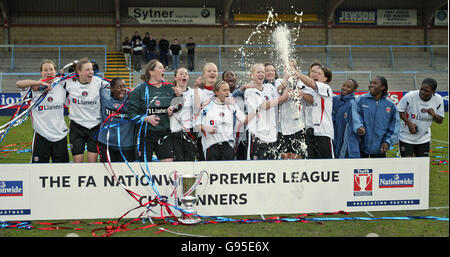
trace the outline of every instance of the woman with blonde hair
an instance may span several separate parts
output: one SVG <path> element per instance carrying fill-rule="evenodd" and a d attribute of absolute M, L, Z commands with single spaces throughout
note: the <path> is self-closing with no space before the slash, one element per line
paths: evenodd
<path fill-rule="evenodd" d="M 211 62 L 204 64 L 202 71 L 202 76 L 199 76 L 195 81 L 193 86 L 196 90 L 194 95 L 195 99 L 194 106 L 196 116 L 199 116 L 201 111 L 206 108 L 210 102 L 214 97 L 213 88 L 217 80 L 218 76 L 218 72 L 217 65 Z M 200 132 L 197 140 L 198 156 L 198 160 L 204 160 L 204 158 L 201 141 L 202 134 Z"/>
<path fill-rule="evenodd" d="M 278 152 L 276 148 L 277 134 L 277 123 L 275 114 L 275 110 L 278 105 L 288 100 L 289 95 L 286 90 L 280 97 L 278 94 L 275 87 L 270 83 L 264 84 L 265 72 L 264 66 L 262 63 L 258 63 L 251 66 L 250 71 L 250 76 L 255 87 L 246 89 L 244 96 L 246 106 L 249 117 L 248 127 L 249 133 L 248 158 L 255 159 L 274 159 L 278 158 Z"/>
<path fill-rule="evenodd" d="M 84 161 L 85 146 L 87 145 L 87 162 L 97 162 L 98 153 L 97 152 L 97 134 L 100 127 L 101 119 L 100 108 L 101 110 L 100 96 L 101 90 L 109 86 L 109 83 L 98 77 L 94 76 L 94 72 L 92 62 L 86 57 L 79 60 L 75 67 L 76 77 L 61 82 L 62 86 L 66 89 L 68 95 L 70 127 L 69 135 L 73 160 L 76 164 Z"/>
<path fill-rule="evenodd" d="M 234 158 L 235 137 L 234 128 L 234 122 L 247 123 L 245 114 L 240 110 L 236 103 L 227 102 L 226 98 L 230 96 L 230 91 L 228 83 L 224 81 L 219 81 L 213 86 L 214 97 L 208 105 L 208 109 L 202 112 L 200 122 L 202 131 L 204 131 L 204 135 L 202 138 L 202 143 L 204 151 L 205 160 L 233 160 Z"/>

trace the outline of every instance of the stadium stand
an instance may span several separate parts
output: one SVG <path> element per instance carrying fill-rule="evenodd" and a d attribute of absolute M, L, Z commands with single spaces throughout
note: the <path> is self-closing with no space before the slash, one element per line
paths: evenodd
<path fill-rule="evenodd" d="M 94 2 L 85 0 L 62 4 L 57 1 L 47 0 L 32 3 L 24 0 L 0 0 L 0 14 L 5 22 L 4 27 L 0 32 L 4 45 L 0 45 L 0 93 L 16 92 L 15 81 L 25 78 L 38 78 L 38 75 L 29 75 L 38 72 L 37 68 L 42 59 L 49 58 L 60 62 L 60 66 L 85 56 L 95 59 L 100 67 L 100 72 L 107 78 L 120 76 L 133 86 L 140 82 L 139 73 L 130 73 L 125 68 L 123 57 L 120 53 L 120 44 L 126 36 L 131 37 L 136 30 L 143 36 L 148 30 L 158 42 L 164 32 L 170 41 L 175 37 L 179 37 L 182 44 L 186 44 L 188 36 L 193 36 L 197 46 L 196 51 L 195 72 L 191 74 L 190 85 L 200 73 L 204 63 L 211 62 L 218 64 L 219 70 L 232 69 L 240 72 L 239 79 L 245 79 L 250 62 L 265 62 L 272 59 L 270 55 L 260 54 L 269 49 L 265 48 L 254 50 L 261 52 L 249 58 L 243 59 L 238 50 L 240 45 L 245 42 L 261 21 L 242 21 L 234 20 L 234 13 L 245 14 L 266 14 L 271 6 L 274 12 L 283 13 L 291 13 L 302 10 L 305 18 L 301 25 L 300 36 L 294 44 L 300 45 L 296 50 L 301 69 L 305 71 L 310 63 L 317 60 L 329 66 L 334 73 L 331 85 L 334 91 L 338 89 L 345 78 L 355 78 L 364 90 L 371 76 L 377 74 L 385 75 L 389 82 L 391 90 L 414 90 L 422 79 L 428 75 L 437 79 L 440 89 L 448 89 L 448 25 L 442 26 L 434 22 L 435 11 L 445 11 L 448 7 L 447 1 L 435 1 L 428 3 L 425 11 L 417 11 L 416 25 L 404 26 L 342 25 L 335 17 L 339 10 L 398 9 L 422 10 L 426 1 L 405 1 L 373 0 L 317 1 L 317 5 L 310 5 L 307 0 L 289 1 L 265 1 L 264 6 L 257 0 L 244 1 L 219 1 L 175 0 L 149 4 L 147 1 L 129 0 L 108 1 L 104 0 Z M 198 8 L 214 8 L 215 22 L 208 24 L 141 24 L 128 14 L 131 7 Z M 103 45 L 108 49 L 62 48 L 60 58 L 58 49 L 37 49 L 15 48 L 12 59 L 10 45 L 28 45 L 84 45 L 88 44 Z M 185 51 L 181 57 L 181 66 L 188 66 Z M 165 75 L 169 81 L 174 77 L 170 66 Z M 223 48 L 219 55 L 217 45 L 234 45 L 236 46 Z M 418 47 L 422 45 L 440 46 L 434 49 Z M 258 42 L 265 45 L 268 39 L 262 38 Z M 348 45 L 357 46 L 351 48 L 351 58 Z M 291 22 L 289 26 L 299 26 Z M 396 46 L 391 50 L 388 45 Z M 329 49 L 325 51 L 327 44 Z"/>

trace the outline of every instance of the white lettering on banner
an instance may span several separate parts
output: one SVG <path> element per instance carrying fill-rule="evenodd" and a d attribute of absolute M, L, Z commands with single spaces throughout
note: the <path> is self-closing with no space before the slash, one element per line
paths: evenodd
<path fill-rule="evenodd" d="M 374 25 L 376 22 L 377 17 L 376 16 L 376 11 L 374 10 L 338 10 L 336 16 L 337 17 L 336 22 L 338 24 L 370 24 Z"/>
<path fill-rule="evenodd" d="M 429 176 L 429 158 L 386 158 L 381 161 L 372 159 L 279 160 L 265 161 L 233 161 L 149 163 L 146 174 L 142 173 L 143 163 L 130 163 L 131 171 L 125 163 L 111 163 L 115 177 L 103 163 L 64 164 L 1 164 L 0 182 L 5 181 L 5 185 L 14 186 L 12 181 L 19 181 L 23 192 L 14 196 L 0 197 L 1 210 L 31 210 L 24 213 L 9 211 L 0 213 L 0 220 L 10 220 L 24 219 L 31 220 L 76 219 L 117 218 L 130 210 L 143 205 L 150 206 L 152 215 L 160 216 L 162 209 L 159 201 L 183 208 L 181 187 L 175 188 L 174 171 L 178 171 L 178 176 L 195 174 L 199 182 L 192 194 L 197 200 L 194 206 L 199 215 L 210 216 L 270 214 L 316 213 L 320 212 L 347 211 L 411 210 L 428 208 Z M 355 180 L 354 170 L 371 170 L 371 180 L 362 185 L 361 179 Z M 413 183 L 405 184 L 383 183 L 393 177 L 414 179 Z M 143 207 L 132 211 L 128 217 L 137 217 L 147 208 Z M 355 193 L 370 190 L 371 194 L 361 196 Z M 136 199 L 130 196 L 123 187 L 135 193 Z M 402 201 L 406 199 L 414 199 L 414 201 Z M 386 201 L 390 204 L 378 204 Z M 180 214 L 174 209 L 175 215 Z"/>

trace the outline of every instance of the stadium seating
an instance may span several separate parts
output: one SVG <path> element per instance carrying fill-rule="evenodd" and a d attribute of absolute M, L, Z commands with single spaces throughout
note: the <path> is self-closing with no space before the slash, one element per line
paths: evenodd
<path fill-rule="evenodd" d="M 409 51 L 394 51 L 395 58 L 393 67 L 389 50 L 383 51 L 352 51 L 352 68 L 350 64 L 348 51 L 330 49 L 328 57 L 328 65 L 334 73 L 330 85 L 334 91 L 339 90 L 345 78 L 352 78 L 358 81 L 361 91 L 367 90 L 368 82 L 371 76 L 382 75 L 387 78 L 390 91 L 400 91 L 413 90 L 420 85 L 421 81 L 428 76 L 436 79 L 440 90 L 448 90 L 448 58 L 446 52 L 438 51 L 434 52 L 434 59 L 432 64 L 429 52 L 413 50 Z M 15 81 L 26 78 L 39 79 L 39 75 L 20 75 L 16 73 L 38 73 L 40 62 L 46 58 L 58 61 L 58 51 L 14 51 L 14 69 L 10 71 L 11 53 L 4 50 L 0 52 L 0 73 L 7 73 L 12 72 L 16 75 L 2 76 L 0 82 L 2 93 L 9 93 L 16 92 Z M 242 69 L 243 60 L 237 48 L 230 48 L 221 53 L 219 63 L 219 56 L 217 52 L 198 48 L 196 54 L 195 73 L 191 74 L 190 86 L 199 75 L 202 67 L 206 62 L 213 62 L 218 64 L 220 70 L 231 69 L 238 72 L 238 79 L 242 81 L 247 79 L 246 74 L 251 63 L 256 62 L 266 62 L 274 59 L 269 53 L 270 51 L 266 49 L 266 53 L 254 51 L 245 58 L 245 70 Z M 105 65 L 105 54 L 102 50 L 96 51 L 63 51 L 61 53 L 61 66 L 80 58 L 85 57 L 94 58 L 99 65 L 101 74 L 103 74 Z M 307 71 L 309 64 L 315 61 L 327 64 L 327 56 L 325 51 L 307 51 L 302 48 L 296 48 L 296 54 L 301 71 Z M 134 86 L 140 83 L 139 73 L 133 73 L 129 76 L 132 83 L 126 82 Z M 166 79 L 172 81 L 174 76 L 170 65 L 166 72 Z M 185 55 L 181 57 L 181 66 L 186 66 L 187 62 Z M 105 76 L 109 78 L 115 75 L 109 69 Z M 129 77 L 128 75 L 121 72 L 121 76 Z"/>

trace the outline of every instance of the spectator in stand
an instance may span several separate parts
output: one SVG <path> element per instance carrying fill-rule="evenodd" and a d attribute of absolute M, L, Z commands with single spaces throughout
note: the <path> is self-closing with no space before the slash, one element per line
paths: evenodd
<path fill-rule="evenodd" d="M 131 42 L 132 44 L 136 42 L 137 38 L 138 39 L 142 42 L 142 40 L 141 36 L 140 36 L 138 31 L 136 31 L 134 35 L 131 39 Z"/>
<path fill-rule="evenodd" d="M 154 59 L 157 59 L 156 49 L 157 47 L 157 43 L 155 39 L 153 39 L 153 37 L 150 33 L 148 43 L 146 43 L 146 48 L 148 52 L 147 53 L 147 64 L 150 60 Z"/>
<path fill-rule="evenodd" d="M 172 57 L 173 66 L 173 70 L 176 71 L 178 69 L 180 61 L 181 52 L 181 47 L 179 43 L 178 42 L 177 38 L 175 38 L 173 43 L 170 46 L 170 54 Z"/>
<path fill-rule="evenodd" d="M 125 60 L 127 70 L 128 69 L 130 69 L 130 62 L 131 46 L 131 42 L 130 42 L 128 37 L 125 37 L 125 39 L 122 43 L 122 48 Z"/>
<path fill-rule="evenodd" d="M 186 45 L 187 50 L 188 64 L 188 70 L 190 71 L 194 71 L 195 67 L 194 61 L 195 59 L 195 48 L 196 44 L 193 42 L 193 38 L 191 37 L 189 37 L 189 41 Z"/>
<path fill-rule="evenodd" d="M 388 84 L 386 79 L 382 76 L 377 76 L 369 83 L 369 93 L 358 97 L 356 101 L 352 106 L 353 130 L 356 133 L 362 138 L 361 149 L 361 158 L 384 158 L 389 148 L 398 142 L 399 126 L 399 116 L 396 105 L 388 98 Z"/>
<path fill-rule="evenodd" d="M 134 44 L 133 42 L 133 58 L 134 70 L 138 73 L 141 69 L 142 56 L 143 46 L 140 40 L 138 39 L 137 38 Z"/>
<path fill-rule="evenodd" d="M 165 34 L 163 34 L 158 44 L 158 46 L 160 54 L 160 62 L 165 66 L 163 67 L 168 68 L 168 58 L 169 44 L 170 46 L 169 42 L 166 38 Z"/>
<path fill-rule="evenodd" d="M 433 121 L 439 124 L 443 123 L 444 115 L 444 104 L 443 99 L 440 95 L 435 93 L 437 86 L 436 80 L 429 78 L 425 78 L 422 83 L 420 90 L 411 91 L 404 96 L 398 104 L 398 110 L 402 123 L 400 127 L 399 142 L 400 153 L 402 157 L 413 157 L 414 154 L 417 157 L 424 157 L 429 156 L 431 133 L 430 127 Z"/>
<path fill-rule="evenodd" d="M 149 60 L 149 52 L 148 48 L 150 39 L 150 35 L 147 31 L 142 41 L 143 47 L 143 53 L 145 54 L 145 58 L 147 64 Z"/>

